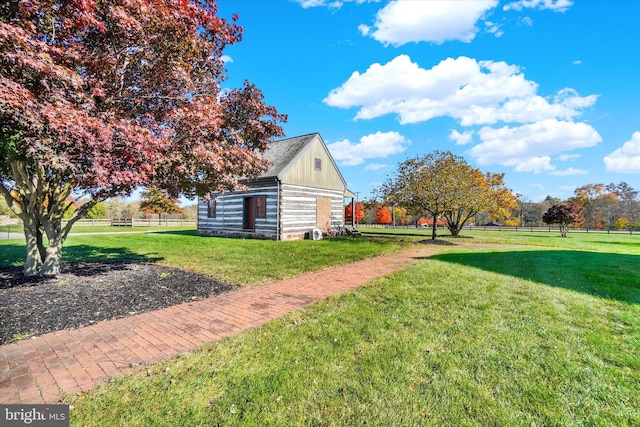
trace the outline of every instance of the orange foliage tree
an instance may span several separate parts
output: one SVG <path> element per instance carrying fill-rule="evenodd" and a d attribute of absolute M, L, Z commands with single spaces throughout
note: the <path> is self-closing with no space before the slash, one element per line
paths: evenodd
<path fill-rule="evenodd" d="M 404 207 L 416 215 L 424 215 L 434 218 L 443 218 L 452 236 L 458 236 L 461 229 L 474 215 L 483 210 L 501 214 L 506 217 L 516 205 L 516 198 L 503 184 L 504 174 L 483 173 L 467 164 L 465 159 L 450 152 L 436 151 L 425 156 L 408 159 L 400 163 L 396 176 L 389 179 L 382 187 L 379 192 L 386 203 Z M 437 222 L 432 222 L 432 240 L 437 238 Z"/>
<path fill-rule="evenodd" d="M 382 206 L 377 210 L 376 215 L 376 223 L 381 224 L 387 224 L 391 223 L 392 219 L 392 218 L 391 214 L 386 206 Z"/>
<path fill-rule="evenodd" d="M 357 222 L 361 221 L 364 217 L 364 210 L 362 204 L 358 202 L 359 203 L 355 203 L 355 222 Z M 353 221 L 352 214 L 352 203 L 350 203 L 345 206 L 345 222 L 351 222 Z"/>

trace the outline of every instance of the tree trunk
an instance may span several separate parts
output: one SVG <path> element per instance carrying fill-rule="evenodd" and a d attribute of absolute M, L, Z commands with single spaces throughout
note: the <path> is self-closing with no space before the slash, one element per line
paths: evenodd
<path fill-rule="evenodd" d="M 40 276 L 57 276 L 60 272 L 62 257 L 62 247 L 63 239 L 59 237 L 50 242 L 46 250 L 46 257 L 40 271 Z"/>
<path fill-rule="evenodd" d="M 449 231 L 453 237 L 457 237 L 462 227 L 458 223 L 454 222 L 451 218 L 444 216 L 447 220 L 447 227 Z"/>
<path fill-rule="evenodd" d="M 27 246 L 27 254 L 24 267 L 24 274 L 26 277 L 43 276 L 55 276 L 60 273 L 62 257 L 62 246 L 67 234 L 61 228 L 61 219 L 54 219 L 50 223 L 44 224 L 48 241 L 48 245 L 45 248 L 42 228 L 31 221 L 24 221 L 23 217 L 25 238 Z"/>
<path fill-rule="evenodd" d="M 27 248 L 27 254 L 24 267 L 24 275 L 28 277 L 39 276 L 43 262 L 43 258 L 41 255 L 42 233 L 37 230 L 33 230 L 25 224 L 24 230 Z M 40 239 L 38 239 L 38 232 L 40 235 Z M 40 240 L 40 245 L 38 241 L 38 240 Z"/>
<path fill-rule="evenodd" d="M 568 225 L 564 224 L 561 223 L 560 226 L 561 236 L 563 237 L 567 237 L 568 227 Z"/>
<path fill-rule="evenodd" d="M 433 216 L 432 231 L 432 235 L 431 240 L 436 240 L 437 236 L 437 221 L 435 217 L 436 216 Z"/>

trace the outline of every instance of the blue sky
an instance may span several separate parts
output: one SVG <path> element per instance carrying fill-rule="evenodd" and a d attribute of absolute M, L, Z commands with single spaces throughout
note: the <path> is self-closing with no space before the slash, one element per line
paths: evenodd
<path fill-rule="evenodd" d="M 228 78 L 224 87 L 239 87 L 245 78 L 260 87 L 267 102 L 289 117 L 284 127 L 287 138 L 319 131 L 351 189 L 365 199 L 407 158 L 437 150 L 450 150 L 484 172 L 504 172 L 507 186 L 531 201 L 540 201 L 548 195 L 565 199 L 583 184 L 625 182 L 640 190 L 640 30 L 640 1 L 628 0 L 472 0 L 437 1 L 433 0 L 219 0 L 219 15 L 228 19 L 236 12 L 244 29 L 243 41 L 224 50 Z"/>

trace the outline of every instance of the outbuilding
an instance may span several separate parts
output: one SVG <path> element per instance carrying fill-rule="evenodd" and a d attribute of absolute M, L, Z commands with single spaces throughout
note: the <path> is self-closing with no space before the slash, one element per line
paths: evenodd
<path fill-rule="evenodd" d="M 253 181 L 242 180 L 248 190 L 223 193 L 212 193 L 209 200 L 200 199 L 198 203 L 198 231 L 202 234 L 233 237 L 290 240 L 321 237 L 320 233 L 327 233 L 330 229 L 344 226 L 344 212 L 345 198 L 353 198 L 354 194 L 348 190 L 344 179 L 319 133 L 305 135 L 271 142 L 263 155 L 270 165 L 267 171 Z"/>

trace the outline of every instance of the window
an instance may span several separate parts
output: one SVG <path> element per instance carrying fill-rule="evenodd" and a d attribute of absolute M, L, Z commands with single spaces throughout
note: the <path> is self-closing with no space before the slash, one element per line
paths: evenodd
<path fill-rule="evenodd" d="M 314 167 L 316 171 L 321 171 L 321 159 L 319 158 L 315 158 L 314 163 Z"/>
<path fill-rule="evenodd" d="M 266 196 L 258 196 L 255 198 L 256 202 L 256 218 L 266 218 Z"/>
<path fill-rule="evenodd" d="M 207 201 L 207 217 L 210 218 L 216 218 L 216 212 L 217 198 L 213 197 Z"/>

